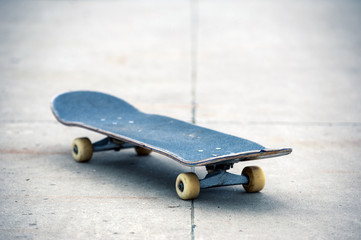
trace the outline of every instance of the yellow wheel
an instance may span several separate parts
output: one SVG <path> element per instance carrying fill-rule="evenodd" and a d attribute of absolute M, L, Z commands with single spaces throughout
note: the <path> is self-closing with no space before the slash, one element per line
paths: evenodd
<path fill-rule="evenodd" d="M 72 155 L 75 161 L 76 160 L 78 162 L 86 162 L 90 160 L 92 156 L 93 152 L 93 147 L 91 141 L 87 138 L 77 138 L 73 140 L 72 147 Z"/>
<path fill-rule="evenodd" d="M 152 150 L 140 147 L 135 147 L 135 150 L 138 156 L 145 156 L 149 155 L 152 151 Z"/>
<path fill-rule="evenodd" d="M 242 174 L 245 175 L 249 178 L 249 183 L 247 184 L 243 184 L 244 189 L 248 192 L 251 193 L 257 192 L 261 191 L 264 187 L 265 185 L 265 176 L 263 171 L 260 167 L 256 166 L 248 166 L 243 169 Z"/>
<path fill-rule="evenodd" d="M 200 183 L 198 178 L 196 174 L 191 172 L 187 173 L 182 173 L 177 176 L 175 187 L 176 187 L 176 191 L 179 197 L 184 200 L 189 200 L 197 198 L 199 194 L 200 190 Z"/>

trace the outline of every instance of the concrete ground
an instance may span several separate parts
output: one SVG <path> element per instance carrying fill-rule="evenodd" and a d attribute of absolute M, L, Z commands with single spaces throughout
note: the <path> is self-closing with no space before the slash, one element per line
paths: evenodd
<path fill-rule="evenodd" d="M 361 234 L 361 30 L 361 3 L 357 1 L 231 1 L 10 1 L 0 1 L 0 239 L 359 239 Z M 89 136 L 94 142 L 103 136 L 81 129 L 65 127 L 56 121 L 50 110 L 51 99 L 59 93 L 78 89 L 99 90 L 123 98 L 145 112 L 166 115 L 250 139 L 269 147 L 291 147 L 295 150 L 290 156 L 237 164 L 230 172 L 240 173 L 244 166 L 257 164 L 265 170 L 266 188 L 259 194 L 246 194 L 241 186 L 202 190 L 199 198 L 193 201 L 181 201 L 175 193 L 174 182 L 179 173 L 191 170 L 157 153 L 147 157 L 136 157 L 133 151 L 97 153 L 89 164 L 78 164 L 72 160 L 69 146 L 74 137 Z M 207 173 L 204 168 L 195 168 L 199 178 Z"/>

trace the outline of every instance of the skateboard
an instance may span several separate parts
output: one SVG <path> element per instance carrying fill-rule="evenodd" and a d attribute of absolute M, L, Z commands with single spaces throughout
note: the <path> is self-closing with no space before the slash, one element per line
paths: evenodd
<path fill-rule="evenodd" d="M 292 148 L 268 149 L 258 143 L 238 137 L 223 133 L 165 116 L 143 113 L 122 99 L 101 92 L 85 91 L 75 91 L 61 94 L 54 98 L 51 105 L 52 112 L 57 120 L 64 125 L 81 127 L 105 135 L 104 139 L 93 143 L 86 137 L 75 139 L 72 144 L 72 157 L 79 162 L 86 162 L 90 160 L 94 152 L 98 152 L 110 150 L 118 150 L 126 148 L 134 148 L 137 154 L 143 156 L 149 154 L 153 151 L 166 156 L 184 165 L 191 167 L 205 166 L 207 171 L 206 178 L 199 180 L 194 172 L 181 173 L 176 180 L 175 186 L 177 194 L 181 199 L 186 200 L 197 198 L 201 189 L 215 187 L 234 185 L 242 185 L 247 192 L 259 192 L 264 188 L 265 178 L 263 170 L 257 166 L 245 167 L 240 175 L 227 172 L 237 162 L 247 161 L 282 156 L 292 152 Z"/>

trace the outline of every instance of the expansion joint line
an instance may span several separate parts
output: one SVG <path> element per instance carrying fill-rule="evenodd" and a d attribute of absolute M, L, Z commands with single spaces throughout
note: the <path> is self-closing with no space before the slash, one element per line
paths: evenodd
<path fill-rule="evenodd" d="M 198 0 L 190 0 L 190 18 L 191 16 L 190 23 L 190 34 L 191 36 L 190 42 L 191 70 L 191 95 L 192 123 L 195 124 L 196 122 L 196 110 L 197 106 L 196 91 L 197 83 L 198 65 L 197 66 L 198 51 Z"/>
<path fill-rule="evenodd" d="M 198 12 L 199 14 L 198 7 L 198 0 L 190 0 L 190 33 L 191 37 L 190 41 L 191 71 L 191 109 L 192 123 L 195 124 L 196 122 L 196 113 L 197 107 L 196 92 L 198 67 L 197 63 L 198 51 Z M 195 229 L 194 204 L 194 199 L 191 202 L 191 240 L 195 240 Z M 192 167 L 192 172 L 195 172 L 194 167 Z"/>

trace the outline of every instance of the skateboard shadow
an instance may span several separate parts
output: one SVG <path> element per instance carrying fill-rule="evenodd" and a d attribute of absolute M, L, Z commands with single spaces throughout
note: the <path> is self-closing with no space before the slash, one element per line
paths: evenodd
<path fill-rule="evenodd" d="M 171 198 L 177 198 L 174 187 L 175 181 L 179 173 L 187 171 L 190 171 L 190 168 L 185 167 L 161 155 L 154 153 L 148 156 L 137 156 L 133 149 L 123 150 L 119 153 L 115 152 L 104 152 L 100 154 L 94 154 L 92 159 L 87 163 L 77 163 L 70 156 L 65 159 L 71 163 L 65 165 L 71 170 L 74 170 L 74 166 L 79 171 L 87 175 L 87 179 L 90 179 L 97 183 L 101 180 L 103 184 L 109 185 L 113 185 L 115 189 L 119 189 L 120 194 L 125 188 L 129 194 L 129 190 L 133 191 L 131 195 L 144 195 L 145 191 L 147 195 L 154 196 L 161 195 L 162 198 L 168 195 Z"/>
<path fill-rule="evenodd" d="M 106 152 L 99 154 L 94 154 L 93 159 L 87 163 L 77 163 L 69 156 L 66 160 L 70 162 L 64 165 L 71 171 L 76 167 L 78 171 L 87 174 L 87 180 L 93 180 L 97 185 L 100 181 L 106 185 L 112 185 L 113 189 L 118 189 L 121 195 L 124 191 L 133 196 L 150 196 L 155 199 L 158 198 L 168 199 L 172 201 L 177 200 L 181 201 L 176 194 L 174 184 L 179 173 L 190 171 L 191 169 L 183 166 L 159 154 L 152 153 L 152 155 L 139 157 L 131 150 L 124 150 L 119 153 L 111 152 Z M 198 198 L 194 200 L 194 204 L 195 208 L 200 207 L 207 209 L 227 209 L 240 212 L 249 211 L 260 214 L 281 209 L 287 208 L 287 204 L 282 199 L 263 192 L 250 194 L 245 192 L 241 186 L 231 186 L 227 187 L 222 187 L 206 189 L 202 189 Z M 204 176 L 203 168 L 195 168 L 200 178 Z"/>

